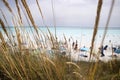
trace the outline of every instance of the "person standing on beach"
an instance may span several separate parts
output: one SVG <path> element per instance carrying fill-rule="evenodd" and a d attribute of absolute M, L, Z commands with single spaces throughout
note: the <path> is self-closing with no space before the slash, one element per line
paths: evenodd
<path fill-rule="evenodd" d="M 74 49 L 75 42 L 72 43 L 72 48 Z"/>
<path fill-rule="evenodd" d="M 109 40 L 109 44 L 108 47 L 109 51 L 113 56 L 113 48 L 112 50 L 113 45 L 111 41 L 112 40 Z"/>
<path fill-rule="evenodd" d="M 75 50 L 77 50 L 78 46 L 77 40 L 76 39 L 76 43 L 74 49 Z"/>
<path fill-rule="evenodd" d="M 108 49 L 111 50 L 112 48 L 112 44 L 110 39 L 109 42 Z"/>
<path fill-rule="evenodd" d="M 101 57 L 106 56 L 104 54 L 104 50 L 103 45 L 100 49 L 101 55 Z"/>

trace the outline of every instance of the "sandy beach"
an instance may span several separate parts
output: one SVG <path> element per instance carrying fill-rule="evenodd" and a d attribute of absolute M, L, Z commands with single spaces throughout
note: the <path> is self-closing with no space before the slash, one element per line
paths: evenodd
<path fill-rule="evenodd" d="M 86 62 L 93 61 L 98 61 L 99 58 L 100 61 L 107 62 L 113 59 L 120 59 L 120 55 L 119 53 L 115 53 L 114 50 L 112 53 L 112 47 L 118 48 L 120 45 L 120 35 L 106 35 L 106 37 L 104 41 L 103 46 L 104 47 L 107 45 L 108 46 L 106 50 L 104 50 L 104 55 L 106 56 L 101 57 L 101 53 L 98 53 L 101 43 L 102 37 L 99 37 L 102 35 L 98 35 L 94 45 L 94 50 L 93 48 L 94 54 L 93 56 L 92 54 L 90 59 L 90 48 L 91 44 L 90 40 L 91 41 L 90 39 L 91 37 L 87 35 L 83 35 L 82 38 L 77 36 L 76 38 L 74 35 L 72 39 L 70 38 L 69 37 L 70 41 L 68 39 L 68 47 L 66 49 L 67 56 L 71 56 L 71 59 L 74 61 L 88 61 Z M 74 50 L 72 47 L 73 41 L 75 44 L 77 39 L 77 43 L 78 45 L 77 50 Z M 88 49 L 87 51 L 82 51 L 79 49 L 84 47 Z M 63 44 L 62 46 L 64 46 Z"/>

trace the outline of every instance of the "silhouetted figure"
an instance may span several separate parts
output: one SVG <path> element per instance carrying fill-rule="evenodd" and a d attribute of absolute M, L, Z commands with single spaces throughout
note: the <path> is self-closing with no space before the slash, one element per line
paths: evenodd
<path fill-rule="evenodd" d="M 103 45 L 100 49 L 101 53 L 101 57 L 106 56 L 104 54 L 104 50 Z"/>
<path fill-rule="evenodd" d="M 76 42 L 74 50 L 77 50 L 78 46 L 78 44 Z"/>
<path fill-rule="evenodd" d="M 72 43 L 72 48 L 74 48 L 75 42 Z"/>
<path fill-rule="evenodd" d="M 107 44 L 104 48 L 104 50 L 107 50 L 108 46 Z"/>
<path fill-rule="evenodd" d="M 114 53 L 116 51 L 116 47 L 112 47 Z"/>
<path fill-rule="evenodd" d="M 111 43 L 111 40 L 109 40 L 109 43 Z"/>
<path fill-rule="evenodd" d="M 111 40 L 109 40 L 108 48 L 112 53 L 112 45 L 113 47 Z"/>
<path fill-rule="evenodd" d="M 76 39 L 76 43 L 74 49 L 75 50 L 77 50 L 78 46 L 77 40 Z"/>
<path fill-rule="evenodd" d="M 76 41 L 76 45 L 78 43 L 77 39 Z"/>
<path fill-rule="evenodd" d="M 69 41 L 70 43 L 70 39 L 69 37 Z"/>

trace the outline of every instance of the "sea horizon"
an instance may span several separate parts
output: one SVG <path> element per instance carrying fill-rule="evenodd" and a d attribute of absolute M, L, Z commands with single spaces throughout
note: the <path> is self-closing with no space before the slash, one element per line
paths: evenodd
<path fill-rule="evenodd" d="M 49 28 L 56 28 L 54 27 L 59 28 L 76 28 L 87 29 L 85 28 L 89 29 L 93 29 L 95 28 L 91 26 L 87 27 L 89 26 L 47 26 Z M 108 29 L 120 29 L 120 27 L 108 27 Z M 32 27 L 35 28 L 32 26 L 21 26 L 23 29 L 23 27 L 28 28 Z M 38 28 L 46 28 L 46 26 L 42 26 L 38 26 Z M 14 28 L 14 26 L 5 26 L 6 28 L 11 27 L 9 28 Z M 98 27 L 98 29 L 105 29 L 105 27 Z M 2 28 L 1 25 L 0 28 Z"/>

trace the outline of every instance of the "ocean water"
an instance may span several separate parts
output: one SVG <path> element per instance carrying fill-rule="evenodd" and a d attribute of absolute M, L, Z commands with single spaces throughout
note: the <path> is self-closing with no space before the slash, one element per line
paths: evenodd
<path fill-rule="evenodd" d="M 67 39 L 70 39 L 75 42 L 77 40 L 80 45 L 81 43 L 81 46 L 90 46 L 91 44 L 93 33 L 93 29 L 91 28 L 80 28 L 76 27 L 78 28 L 74 27 L 76 28 L 72 27 L 57 27 L 56 29 L 56 33 L 59 40 L 63 40 L 64 38 L 63 33 Z M 120 45 L 120 28 L 109 28 L 107 31 L 107 33 L 104 41 L 104 45 L 110 44 L 109 43 L 110 39 L 111 41 L 114 45 Z M 105 28 L 99 28 L 97 33 L 95 41 L 96 45 L 100 44 L 103 37 L 104 29 Z M 55 29 L 52 27 L 51 29 L 50 27 L 50 31 L 54 34 L 55 33 Z M 46 28 L 41 28 L 42 30 L 46 32 L 45 29 Z"/>
<path fill-rule="evenodd" d="M 77 39 L 79 45 L 82 46 L 87 46 L 89 47 L 91 43 L 93 33 L 93 29 L 88 27 L 89 28 L 74 27 L 56 27 L 56 34 L 59 41 L 62 40 L 64 40 L 64 34 L 65 36 L 67 39 L 67 40 L 70 39 L 72 43 L 74 40 L 74 43 Z M 107 31 L 107 33 L 104 41 L 104 45 L 108 44 L 110 40 L 112 40 L 110 41 L 114 44 L 112 45 L 120 45 L 120 28 L 109 28 Z M 102 40 L 102 36 L 104 31 L 104 28 L 99 28 L 97 33 L 95 41 L 96 45 L 100 44 L 101 40 Z M 23 30 L 26 30 L 29 34 L 30 36 L 31 34 L 31 40 L 32 38 L 32 33 L 31 28 L 33 31 L 33 28 L 26 27 L 25 26 Z M 39 30 L 39 32 L 41 32 L 49 34 L 47 29 L 44 27 L 40 27 Z M 55 29 L 54 27 L 50 27 L 49 29 L 54 36 L 55 33 Z M 14 35 L 15 36 L 16 36 L 15 33 L 15 29 L 12 27 L 10 28 L 12 32 Z M 3 32 L 2 28 L 0 28 L 0 31 Z M 9 29 L 8 30 L 9 32 Z M 34 31 L 33 32 L 34 34 Z"/>

